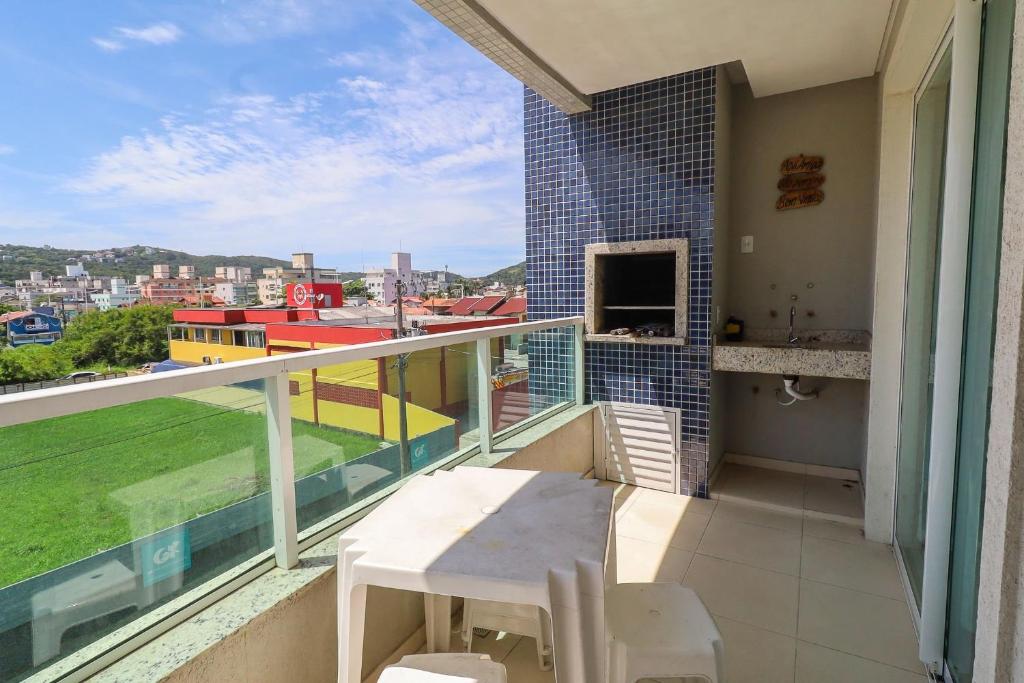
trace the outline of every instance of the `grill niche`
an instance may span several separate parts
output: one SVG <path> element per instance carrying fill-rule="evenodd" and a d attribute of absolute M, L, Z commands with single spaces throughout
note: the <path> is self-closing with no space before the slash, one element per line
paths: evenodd
<path fill-rule="evenodd" d="M 685 238 L 631 242 L 589 244 L 586 248 L 586 325 L 589 335 L 681 340 L 686 337 L 688 242 Z"/>

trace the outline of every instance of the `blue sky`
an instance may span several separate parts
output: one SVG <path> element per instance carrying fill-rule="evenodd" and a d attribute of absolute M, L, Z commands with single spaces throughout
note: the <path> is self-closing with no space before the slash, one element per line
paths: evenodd
<path fill-rule="evenodd" d="M 442 268 L 477 276 L 524 258 L 522 115 L 522 86 L 408 0 L 277 0 L 197 1 L 103 0 L 6 1 L 0 28 L 0 79 L 4 94 L 0 114 L 0 242 L 92 249 L 141 243 L 199 253 L 287 255 L 293 251 L 315 251 L 320 265 L 352 269 L 384 263 L 392 250 L 412 251 L 415 268 Z"/>

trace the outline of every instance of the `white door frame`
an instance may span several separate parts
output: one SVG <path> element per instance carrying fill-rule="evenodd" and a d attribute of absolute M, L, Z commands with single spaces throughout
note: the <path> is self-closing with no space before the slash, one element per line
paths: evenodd
<path fill-rule="evenodd" d="M 983 2 L 979 0 L 957 0 L 952 25 L 952 56 L 943 199 L 942 232 L 939 272 L 935 359 L 923 579 L 921 602 L 919 656 L 933 671 L 941 672 L 944 658 L 955 468 L 957 454 L 965 297 L 972 194 L 979 59 Z"/>

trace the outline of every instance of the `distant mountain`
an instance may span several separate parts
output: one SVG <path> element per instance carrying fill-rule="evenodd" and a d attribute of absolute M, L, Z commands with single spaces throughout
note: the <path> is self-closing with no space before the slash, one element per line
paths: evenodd
<path fill-rule="evenodd" d="M 494 283 L 501 283 L 502 285 L 519 286 L 524 286 L 526 283 L 526 261 L 519 261 L 518 263 L 483 276 L 483 280 Z"/>
<path fill-rule="evenodd" d="M 217 255 L 195 255 L 184 252 L 140 245 L 93 250 L 89 249 L 63 249 L 7 244 L 0 244 L 0 283 L 11 284 L 17 279 L 28 279 L 30 271 L 42 271 L 45 276 L 65 275 L 65 266 L 81 262 L 91 276 L 120 276 L 132 280 L 136 274 L 151 274 L 153 265 L 170 264 L 175 275 L 177 265 L 194 265 L 198 275 L 213 276 L 215 267 L 224 265 L 231 266 L 250 267 L 255 277 L 264 268 L 290 265 L 289 261 L 254 255 L 229 256 Z M 96 260 L 97 255 L 103 260 Z"/>
<path fill-rule="evenodd" d="M 289 261 L 254 255 L 227 256 L 221 255 L 196 255 L 168 249 L 139 245 L 99 249 L 64 249 L 8 244 L 0 244 L 0 283 L 12 285 L 15 279 L 28 279 L 30 271 L 42 271 L 45 276 L 64 275 L 66 265 L 81 263 L 90 274 L 96 276 L 120 276 L 132 281 L 137 274 L 150 274 L 154 265 L 169 264 L 174 276 L 179 265 L 193 265 L 200 276 L 213 276 L 215 267 L 223 265 L 249 267 L 257 277 L 263 268 L 291 266 Z M 455 281 L 466 281 L 468 292 L 497 282 L 510 286 L 525 286 L 525 261 L 480 277 L 472 278 L 450 273 Z M 364 279 L 364 272 L 340 272 L 342 281 Z"/>
<path fill-rule="evenodd" d="M 510 286 L 525 286 L 526 280 L 526 262 L 523 261 L 519 263 L 499 270 L 479 278 L 473 278 L 484 286 L 498 282 Z"/>

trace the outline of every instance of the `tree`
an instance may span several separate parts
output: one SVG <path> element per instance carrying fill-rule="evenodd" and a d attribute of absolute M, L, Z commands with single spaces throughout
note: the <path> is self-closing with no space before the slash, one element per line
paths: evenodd
<path fill-rule="evenodd" d="M 166 359 L 168 353 L 167 336 L 167 327 L 173 321 L 172 306 L 142 306 L 88 312 L 78 317 L 67 327 L 63 339 L 55 344 L 78 367 L 100 364 L 119 366 L 129 366 Z"/>
<path fill-rule="evenodd" d="M 373 298 L 373 295 L 369 291 L 363 279 L 358 279 L 347 283 L 343 286 L 344 296 L 359 297 Z"/>
<path fill-rule="evenodd" d="M 7 335 L 7 324 L 0 324 L 0 350 L 7 346 L 8 342 Z M 0 315 L 18 310 L 16 307 L 9 305 L 0 303 Z"/>
<path fill-rule="evenodd" d="M 33 344 L 17 348 L 0 349 L 0 383 L 4 384 L 40 381 L 62 377 L 72 371 L 73 367 L 68 358 L 53 345 L 49 346 Z"/>

